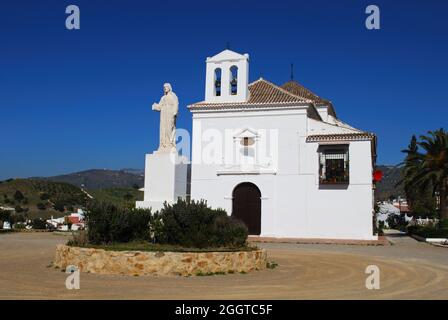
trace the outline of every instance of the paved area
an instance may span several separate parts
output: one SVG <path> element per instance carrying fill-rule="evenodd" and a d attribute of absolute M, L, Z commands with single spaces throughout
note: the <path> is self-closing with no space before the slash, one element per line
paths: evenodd
<path fill-rule="evenodd" d="M 150 277 L 109 276 L 81 273 L 81 290 L 66 290 L 65 285 L 66 274 L 49 266 L 52 261 L 56 244 L 67 242 L 67 237 L 48 233 L 14 233 L 0 235 L 0 299 L 448 299 L 448 249 L 429 245 L 398 234 L 387 235 L 395 243 L 391 246 L 364 246 L 323 244 L 319 245 L 272 243 L 262 243 L 258 245 L 267 248 L 270 259 L 280 264 L 276 269 L 259 271 L 246 274 L 222 275 L 198 277 Z M 365 267 L 372 264 L 377 265 L 381 270 L 380 290 L 366 290 L 365 285 Z"/>

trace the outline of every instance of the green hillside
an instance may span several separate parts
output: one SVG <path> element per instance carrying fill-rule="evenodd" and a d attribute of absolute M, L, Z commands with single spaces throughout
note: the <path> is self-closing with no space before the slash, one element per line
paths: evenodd
<path fill-rule="evenodd" d="M 88 193 L 96 199 L 96 200 L 101 201 L 109 202 L 119 206 L 135 206 L 135 201 L 139 200 L 143 200 L 143 192 L 137 189 L 133 188 L 108 188 L 106 189 L 102 189 L 88 190 Z"/>
<path fill-rule="evenodd" d="M 24 215 L 30 219 L 38 217 L 47 218 L 51 216 L 58 217 L 64 216 L 67 212 L 73 210 L 73 207 L 81 206 L 85 205 L 87 198 L 86 194 L 79 188 L 67 183 L 53 182 L 45 180 L 31 179 L 12 179 L 0 182 L 0 205 L 10 207 L 16 208 L 16 213 Z"/>
<path fill-rule="evenodd" d="M 141 187 L 143 186 L 144 178 L 143 171 L 132 169 L 114 170 L 100 169 L 93 169 L 85 171 L 50 177 L 40 178 L 39 179 L 57 182 L 63 182 L 67 183 L 90 190 L 114 188 L 133 188 L 134 186 Z"/>

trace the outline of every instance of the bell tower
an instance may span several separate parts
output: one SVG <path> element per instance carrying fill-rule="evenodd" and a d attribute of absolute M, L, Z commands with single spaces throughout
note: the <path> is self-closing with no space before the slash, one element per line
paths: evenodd
<path fill-rule="evenodd" d="M 248 85 L 249 71 L 249 55 L 245 54 L 243 55 L 227 49 L 212 57 L 208 57 L 206 60 L 206 77 L 205 102 L 213 103 L 246 102 L 249 97 Z"/>

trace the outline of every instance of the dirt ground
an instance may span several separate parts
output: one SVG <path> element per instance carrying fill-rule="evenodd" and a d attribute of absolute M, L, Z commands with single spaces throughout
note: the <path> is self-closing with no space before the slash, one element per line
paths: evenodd
<path fill-rule="evenodd" d="M 344 245 L 307 245 L 272 243 L 258 245 L 268 249 L 269 259 L 278 263 L 278 268 L 243 274 L 221 275 L 194 277 L 162 277 L 144 276 L 140 277 L 99 275 L 82 273 L 80 282 L 81 286 L 80 290 L 67 290 L 65 286 L 66 274 L 50 266 L 54 253 L 56 244 L 65 243 L 69 237 L 48 233 L 12 233 L 0 235 L 0 299 L 448 299 L 448 249 L 431 246 L 403 236 L 390 237 L 395 245 L 380 247 Z M 369 290 L 365 288 L 366 267 L 373 264 L 380 268 L 380 290 Z"/>

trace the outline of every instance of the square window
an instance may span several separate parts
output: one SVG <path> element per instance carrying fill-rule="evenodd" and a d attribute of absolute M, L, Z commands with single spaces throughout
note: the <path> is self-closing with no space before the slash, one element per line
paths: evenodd
<path fill-rule="evenodd" d="M 327 145 L 319 147 L 319 184 L 349 184 L 349 150 L 348 145 Z"/>

